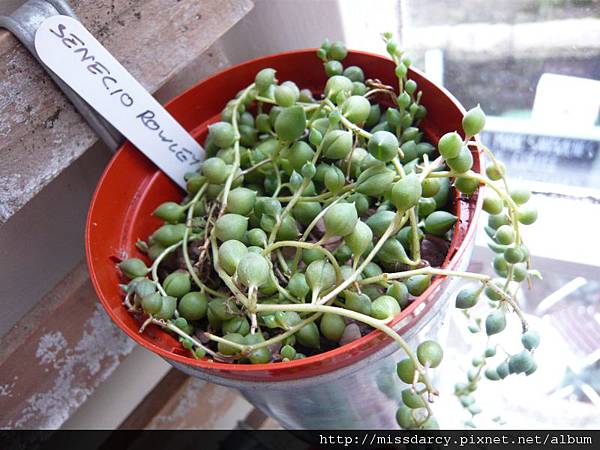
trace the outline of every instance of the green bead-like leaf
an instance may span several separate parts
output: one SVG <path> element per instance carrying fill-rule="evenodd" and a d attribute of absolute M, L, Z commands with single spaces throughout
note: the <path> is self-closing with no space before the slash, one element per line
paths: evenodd
<path fill-rule="evenodd" d="M 443 358 L 443 351 L 441 345 L 435 341 L 429 340 L 421 343 L 417 348 L 417 356 L 421 364 L 433 368 L 438 367 Z"/>
<path fill-rule="evenodd" d="M 191 285 L 190 276 L 187 271 L 175 271 L 166 277 L 163 283 L 163 287 L 167 295 L 178 298 L 181 298 L 191 290 Z"/>
<path fill-rule="evenodd" d="M 425 403 L 420 395 L 414 392 L 412 388 L 407 388 L 402 391 L 402 400 L 404 404 L 408 407 L 412 409 L 416 409 L 425 407 Z"/>
<path fill-rule="evenodd" d="M 167 222 L 174 224 L 183 221 L 185 218 L 185 212 L 184 208 L 180 205 L 174 202 L 165 202 L 158 207 L 152 214 L 162 219 Z"/>
<path fill-rule="evenodd" d="M 306 201 L 302 201 L 295 204 L 293 208 L 293 215 L 303 226 L 308 226 L 322 210 L 321 204 L 318 202 Z"/>
<path fill-rule="evenodd" d="M 315 153 L 309 144 L 303 141 L 296 141 L 293 145 L 282 152 L 282 156 L 288 160 L 295 171 L 301 172 L 304 165 L 313 159 Z"/>
<path fill-rule="evenodd" d="M 509 367 L 508 362 L 505 361 L 496 367 L 496 372 L 498 375 L 500 379 L 502 379 L 506 378 L 509 374 Z"/>
<path fill-rule="evenodd" d="M 457 177 L 455 183 L 455 188 L 461 192 L 462 194 L 469 195 L 473 194 L 479 187 L 480 183 L 477 179 L 465 177 Z"/>
<path fill-rule="evenodd" d="M 496 163 L 492 164 L 486 168 L 486 174 L 488 178 L 494 181 L 498 181 L 506 174 L 506 170 L 505 166 L 502 162 L 498 161 Z"/>
<path fill-rule="evenodd" d="M 265 68 L 258 72 L 255 78 L 255 84 L 259 92 L 264 92 L 274 83 L 276 71 L 271 68 Z"/>
<path fill-rule="evenodd" d="M 529 351 L 524 350 L 510 357 L 509 362 L 509 373 L 522 373 L 526 372 L 530 369 L 534 362 Z"/>
<path fill-rule="evenodd" d="M 306 116 L 303 108 L 298 105 L 283 108 L 275 121 L 274 128 L 277 135 L 281 140 L 288 142 L 294 141 L 302 136 L 306 127 Z"/>
<path fill-rule="evenodd" d="M 246 245 L 239 241 L 235 240 L 229 240 L 220 245 L 218 252 L 220 265 L 229 275 L 233 275 L 237 268 L 239 262 L 248 252 Z"/>
<path fill-rule="evenodd" d="M 248 218 L 237 214 L 223 214 L 215 223 L 215 234 L 218 239 L 222 241 L 235 240 L 242 241 L 247 230 L 248 226 Z"/>
<path fill-rule="evenodd" d="M 253 209 L 257 194 L 256 191 L 243 187 L 238 187 L 231 190 L 228 197 L 227 212 L 247 216 Z"/>
<path fill-rule="evenodd" d="M 404 226 L 396 235 L 396 239 L 406 248 L 410 248 L 413 236 L 411 226 Z M 418 228 L 417 233 L 418 240 L 420 241 L 424 238 L 424 233 Z"/>
<path fill-rule="evenodd" d="M 394 157 L 398 156 L 399 143 L 395 135 L 387 131 L 376 131 L 369 140 L 368 147 L 367 147 L 370 154 L 379 160 L 386 162 L 391 161 Z"/>
<path fill-rule="evenodd" d="M 380 108 L 378 104 L 373 104 L 375 105 L 371 105 L 369 115 L 366 121 L 365 126 L 367 127 L 371 127 L 375 125 L 379 122 L 381 116 L 381 112 Z"/>
<path fill-rule="evenodd" d="M 300 232 L 297 223 L 291 215 L 286 215 L 282 220 L 277 235 L 277 240 L 294 240 L 299 236 Z"/>
<path fill-rule="evenodd" d="M 435 178 L 425 178 L 421 184 L 423 197 L 428 197 L 426 198 L 432 197 L 439 191 L 440 187 L 440 183 L 439 179 Z"/>
<path fill-rule="evenodd" d="M 388 295 L 380 296 L 373 301 L 371 307 L 371 316 L 377 319 L 381 320 L 390 319 L 394 317 L 400 313 L 400 307 L 397 301 L 392 297 Z"/>
<path fill-rule="evenodd" d="M 327 56 L 334 60 L 340 61 L 346 58 L 348 52 L 344 43 L 336 41 L 332 43 L 327 49 Z"/>
<path fill-rule="evenodd" d="M 407 358 L 400 361 L 397 365 L 397 375 L 403 382 L 408 384 L 412 384 L 415 376 L 415 372 L 416 368 L 412 360 Z"/>
<path fill-rule="evenodd" d="M 332 77 L 338 75 L 342 75 L 343 71 L 343 66 L 340 62 L 335 60 L 330 60 L 332 61 L 327 61 L 324 65 L 325 72 L 328 77 Z"/>
<path fill-rule="evenodd" d="M 414 173 L 407 175 L 393 185 L 391 195 L 391 200 L 398 210 L 405 211 L 411 208 L 417 204 L 422 194 L 422 186 L 418 176 Z"/>
<path fill-rule="evenodd" d="M 151 239 L 162 245 L 163 247 L 167 247 L 177 243 L 182 240 L 186 228 L 185 224 L 178 224 L 174 225 L 170 224 L 166 224 L 161 227 L 155 231 L 152 235 Z"/>
<path fill-rule="evenodd" d="M 370 227 L 373 232 L 374 236 L 378 237 L 382 235 L 392 222 L 396 216 L 396 213 L 390 211 L 382 210 L 384 211 L 379 211 L 372 215 L 367 219 L 366 224 Z"/>
<path fill-rule="evenodd" d="M 489 368 L 485 370 L 484 374 L 487 379 L 495 381 L 500 379 L 500 377 L 496 369 L 492 368 Z"/>
<path fill-rule="evenodd" d="M 321 144 L 322 153 L 327 159 L 337 160 L 345 158 L 352 150 L 352 135 L 350 131 L 338 130 L 332 130 L 326 133 Z"/>
<path fill-rule="evenodd" d="M 327 235 L 332 236 L 339 236 L 343 237 L 352 233 L 358 221 L 358 215 L 355 207 L 353 203 L 337 203 L 327 210 L 324 216 L 324 224 Z"/>
<path fill-rule="evenodd" d="M 522 205 L 526 203 L 530 198 L 531 197 L 531 193 L 528 189 L 522 188 L 514 188 L 516 189 L 511 189 L 510 194 L 510 196 L 517 205 Z"/>
<path fill-rule="evenodd" d="M 346 324 L 343 318 L 336 314 L 329 313 L 325 313 L 321 318 L 319 327 L 322 335 L 330 341 L 334 342 L 338 342 L 341 338 L 343 334 Z"/>
<path fill-rule="evenodd" d="M 404 248 L 398 240 L 394 238 L 389 238 L 381 247 L 379 251 L 376 256 L 377 260 L 384 264 L 392 265 L 399 263 L 406 264 L 410 264 L 411 262 L 410 258 L 408 257 Z"/>
<path fill-rule="evenodd" d="M 266 285 L 269 279 L 270 267 L 267 261 L 263 256 L 249 252 L 242 257 L 237 266 L 237 275 L 241 283 L 248 288 L 253 287 L 260 287 Z"/>
<path fill-rule="evenodd" d="M 335 284 L 336 277 L 334 267 L 329 262 L 322 260 L 318 260 L 310 263 L 306 269 L 305 274 L 307 283 L 313 292 L 327 289 L 331 287 Z"/>
<path fill-rule="evenodd" d="M 345 100 L 345 101 L 342 105 L 341 110 L 343 115 L 349 120 L 353 123 L 359 125 L 365 122 L 369 116 L 370 110 L 370 104 L 368 100 L 361 95 L 354 95 Z"/>
<path fill-rule="evenodd" d="M 386 291 L 386 294 L 393 297 L 397 301 L 401 308 L 405 307 L 408 303 L 408 290 L 405 284 L 397 281 L 392 281 Z"/>
<path fill-rule="evenodd" d="M 469 286 L 462 289 L 457 296 L 456 301 L 456 307 L 460 309 L 467 309 L 473 307 L 478 301 L 480 295 L 483 289 L 483 286 Z"/>
<path fill-rule="evenodd" d="M 345 308 L 354 311 L 367 315 L 371 315 L 372 305 L 371 299 L 367 295 L 363 293 L 359 294 L 355 292 L 351 291 L 344 291 L 345 301 Z"/>
<path fill-rule="evenodd" d="M 462 121 L 463 130 L 467 136 L 473 136 L 481 132 L 485 126 L 486 118 L 484 113 L 478 104 L 478 106 L 467 111 Z"/>
<path fill-rule="evenodd" d="M 510 264 L 516 264 L 524 260 L 524 252 L 518 247 L 509 247 L 504 251 L 503 256 L 504 254 L 504 259 Z"/>
<path fill-rule="evenodd" d="M 344 186 L 345 182 L 345 177 L 343 172 L 337 167 L 332 165 L 325 173 L 324 180 L 325 185 L 332 193 L 336 193 Z"/>
<path fill-rule="evenodd" d="M 436 211 L 431 214 L 425 219 L 425 230 L 426 232 L 434 235 L 441 236 L 450 230 L 457 220 L 457 217 L 445 211 Z"/>
<path fill-rule="evenodd" d="M 372 167 L 361 174 L 357 180 L 358 187 L 354 191 L 372 197 L 381 197 L 385 191 L 389 188 L 394 179 L 395 175 L 393 171 L 379 167 Z M 374 169 L 373 171 L 369 172 L 370 169 Z"/>
<path fill-rule="evenodd" d="M 510 225 L 501 225 L 496 231 L 494 238 L 499 244 L 504 245 L 510 245 L 514 242 L 515 238 L 515 233 L 513 227 Z"/>
<path fill-rule="evenodd" d="M 329 78 L 326 84 L 324 92 L 326 97 L 330 98 L 335 99 L 339 93 L 351 94 L 353 88 L 352 81 L 348 78 L 344 76 L 340 75 L 334 75 Z"/>
<path fill-rule="evenodd" d="M 436 210 L 437 206 L 436 201 L 432 198 L 427 198 L 423 197 L 419 199 L 417 212 L 419 218 L 426 218 Z"/>
<path fill-rule="evenodd" d="M 186 319 L 191 321 L 194 320 L 199 320 L 205 317 L 208 309 L 208 300 L 205 294 L 198 292 L 189 292 L 182 297 L 178 306 L 178 310 L 181 316 Z"/>
<path fill-rule="evenodd" d="M 172 318 L 176 309 L 177 305 L 177 298 L 170 296 L 162 296 L 162 302 L 160 310 L 158 313 L 154 314 L 154 317 L 158 319 L 168 320 Z"/>
<path fill-rule="evenodd" d="M 483 206 L 484 211 L 492 215 L 500 214 L 503 211 L 504 207 L 502 200 L 498 196 L 497 194 L 492 193 L 488 193 L 484 199 Z"/>
<path fill-rule="evenodd" d="M 325 254 L 320 248 L 316 247 L 314 248 L 308 248 L 302 250 L 302 259 L 304 263 L 308 265 L 315 261 L 322 260 L 326 258 Z"/>
<path fill-rule="evenodd" d="M 409 293 L 415 297 L 420 295 L 430 286 L 431 282 L 431 275 L 415 275 L 407 279 L 406 283 Z"/>
<path fill-rule="evenodd" d="M 521 342 L 525 349 L 530 350 L 537 348 L 540 342 L 540 338 L 539 333 L 533 330 L 529 330 L 523 334 L 521 338 Z"/>
<path fill-rule="evenodd" d="M 250 331 L 250 325 L 248 321 L 245 317 L 234 317 L 231 319 L 227 320 L 222 323 L 222 332 L 226 334 L 235 333 L 242 334 L 240 335 L 246 336 Z"/>
<path fill-rule="evenodd" d="M 438 150 L 441 156 L 446 160 L 451 159 L 458 157 L 460 152 L 463 147 L 463 141 L 459 134 L 455 132 L 451 132 L 443 135 L 440 139 L 438 143 Z"/>
<path fill-rule="evenodd" d="M 535 207 L 526 205 L 519 207 L 518 212 L 518 221 L 524 225 L 530 225 L 534 223 L 537 219 L 538 215 L 537 209 Z"/>
<path fill-rule="evenodd" d="M 405 430 L 409 430 L 415 428 L 417 424 L 412 414 L 412 410 L 408 406 L 402 405 L 397 411 L 396 416 L 396 420 L 398 424 L 401 428 Z"/>
<path fill-rule="evenodd" d="M 450 187 L 450 181 L 446 178 L 442 178 L 440 181 L 440 189 L 437 194 L 433 197 L 436 203 L 438 209 L 444 208 L 448 203 L 449 199 Z"/>
<path fill-rule="evenodd" d="M 309 292 L 310 288 L 303 273 L 297 272 L 290 279 L 287 286 L 288 291 L 293 295 L 299 299 L 304 300 Z"/>
<path fill-rule="evenodd" d="M 506 317 L 503 311 L 498 310 L 489 314 L 486 319 L 485 324 L 486 334 L 489 336 L 502 332 L 506 327 Z"/>
<path fill-rule="evenodd" d="M 281 85 L 275 87 L 274 94 L 275 100 L 279 106 L 284 107 L 288 107 L 293 105 L 297 99 L 294 90 L 287 86 Z"/>
<path fill-rule="evenodd" d="M 352 232 L 344 237 L 345 242 L 351 250 L 355 258 L 359 257 L 366 251 L 373 239 L 373 233 L 368 225 L 359 220 L 356 223 Z"/>
<path fill-rule="evenodd" d="M 448 159 L 446 161 L 447 165 L 454 171 L 458 173 L 464 173 L 471 169 L 473 165 L 473 157 L 470 151 L 465 147 L 463 147 L 456 158 Z"/>
<path fill-rule="evenodd" d="M 260 247 L 264 247 L 267 245 L 268 239 L 265 231 L 260 228 L 255 228 L 248 231 L 246 235 L 246 239 L 250 246 Z"/>
<path fill-rule="evenodd" d="M 153 315 L 157 313 L 161 310 L 162 304 L 162 295 L 158 292 L 153 293 L 147 296 L 143 297 L 142 302 L 142 307 L 144 311 L 148 314 Z"/>
<path fill-rule="evenodd" d="M 218 122 L 212 125 L 209 125 L 209 135 L 213 141 L 218 147 L 223 148 L 227 148 L 233 145 L 235 140 L 235 136 L 233 127 L 230 123 L 226 122 Z"/>
<path fill-rule="evenodd" d="M 218 351 L 225 355 L 234 355 L 240 352 L 239 351 L 238 348 L 219 341 L 218 346 Z M 238 333 L 232 333 L 230 334 L 226 334 L 223 338 L 228 341 L 243 345 L 245 344 L 244 336 Z"/>
<path fill-rule="evenodd" d="M 364 82 L 365 79 L 363 70 L 359 67 L 357 66 L 349 66 L 344 70 L 343 75 L 349 79 L 354 82 Z"/>
<path fill-rule="evenodd" d="M 145 264 L 141 259 L 137 258 L 130 258 L 119 263 L 118 266 L 121 270 L 128 278 L 132 279 L 145 276 L 149 271 Z"/>
<path fill-rule="evenodd" d="M 319 331 L 316 324 L 313 321 L 300 329 L 295 335 L 298 342 L 303 346 L 316 349 L 320 348 L 320 344 Z"/>

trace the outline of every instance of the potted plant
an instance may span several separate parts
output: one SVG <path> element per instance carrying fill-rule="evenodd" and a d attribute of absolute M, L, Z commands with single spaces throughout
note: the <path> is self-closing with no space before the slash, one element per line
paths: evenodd
<path fill-rule="evenodd" d="M 207 155 L 199 171 L 187 175 L 187 193 L 183 199 L 178 189 L 127 144 L 105 172 L 92 203 L 87 228 L 87 250 L 92 280 L 110 316 L 131 336 L 189 374 L 240 389 L 253 403 L 288 427 L 325 428 L 382 428 L 396 422 L 403 428 L 437 428 L 431 405 L 438 393 L 432 378 L 443 357 L 443 345 L 436 340 L 452 291 L 451 280 L 469 279 L 453 302 L 467 313 L 477 304 L 487 303 L 484 319 L 473 330 L 493 338 L 483 355 L 474 359 L 466 382 L 457 384 L 455 394 L 472 415 L 480 413 L 473 394 L 480 379 L 500 380 L 510 374 L 533 373 L 536 367 L 532 355 L 540 337 L 530 329 L 515 299 L 520 285 L 538 273 L 531 270 L 521 228 L 537 219 L 527 191 L 509 189 L 504 166 L 475 137 L 484 128 L 485 116 L 479 106 L 465 112 L 450 95 L 410 67 L 410 61 L 387 32 L 383 36 L 390 59 L 348 50 L 340 43 L 325 42 L 309 64 L 309 51 L 292 52 L 245 63 L 206 80 L 168 105 L 169 110 L 204 143 Z M 480 207 L 490 214 L 487 227 L 497 278 L 465 271 Z M 522 351 L 512 355 L 496 355 L 493 337 L 505 329 L 507 317 L 514 314 L 522 323 Z M 490 166 L 482 173 L 480 155 L 488 157 Z M 298 83 L 282 77 L 291 74 Z"/>

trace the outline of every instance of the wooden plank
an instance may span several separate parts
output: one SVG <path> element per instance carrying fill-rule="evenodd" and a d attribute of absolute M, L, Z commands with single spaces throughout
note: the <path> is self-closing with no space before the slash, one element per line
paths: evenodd
<path fill-rule="evenodd" d="M 119 427 L 119 429 L 189 429 L 234 428 L 239 421 L 244 421 L 248 412 L 253 409 L 236 391 L 192 378 L 173 368 L 154 388 Z"/>
<path fill-rule="evenodd" d="M 144 429 L 161 410 L 170 399 L 180 393 L 182 386 L 188 381 L 189 376 L 180 371 L 172 368 L 165 376 L 146 396 L 137 406 L 133 412 L 120 424 L 119 429 Z"/>
<path fill-rule="evenodd" d="M 65 170 L 50 184 L 7 222 L 0 227 L 0 246 L 3 264 L 0 273 L 0 297 L 2 301 L 3 311 L 0 317 L 0 337 L 5 334 L 33 307 L 50 291 L 81 261 L 84 253 L 84 231 L 87 210 L 98 180 L 111 156 L 107 149 L 97 144 Z"/>
<path fill-rule="evenodd" d="M 135 346 L 110 320 L 98 302 L 83 262 L 70 274 L 0 340 L 0 428 L 23 429 L 58 429 L 94 392 L 114 371 Z M 121 425 L 121 429 L 161 429 L 234 428 L 240 422 L 247 421 L 251 427 L 262 427 L 267 418 L 255 411 L 248 416 L 253 407 L 235 391 L 192 378 L 173 368 L 144 399 Z M 278 427 L 272 419 L 267 427 Z"/>
<path fill-rule="evenodd" d="M 269 417 L 257 409 L 253 409 L 246 417 L 241 425 L 245 428 L 252 429 L 261 429 L 265 423 L 269 418 Z"/>
<path fill-rule="evenodd" d="M 283 428 L 276 420 L 272 418 L 267 416 L 264 422 L 260 425 L 259 429 L 264 430 L 282 430 Z"/>
<path fill-rule="evenodd" d="M 51 180 L 97 140 L 94 134 L 25 49 L 7 31 L 0 31 L 0 157 L 3 163 L 0 167 L 0 223 L 4 222 Z M 253 7 L 250 0 L 126 0 L 82 0 L 73 6 L 84 24 L 149 91 L 153 92 L 199 56 L 224 33 Z"/>
<path fill-rule="evenodd" d="M 145 429 L 228 429 L 235 428 L 238 422 L 243 420 L 253 407 L 236 391 L 225 387 L 207 383 L 198 379 L 190 378 L 181 385 L 179 393 L 168 400 L 151 421 L 146 425 Z"/>
<path fill-rule="evenodd" d="M 68 430 L 96 430 L 117 429 L 120 425 L 146 396 L 163 378 L 169 371 L 171 367 L 168 363 L 158 356 L 139 345 L 135 345 L 132 351 L 120 361 L 118 365 L 106 380 L 96 387 L 93 392 L 79 408 L 71 413 L 69 419 L 62 424 L 61 429 Z"/>
<path fill-rule="evenodd" d="M 118 429 L 187 429 L 191 428 L 206 429 L 221 427 L 225 423 L 239 429 L 282 429 L 278 422 L 254 408 L 248 409 L 248 404 L 240 398 L 238 393 L 232 390 L 194 379 L 173 368 L 138 405 L 126 420 L 120 425 Z M 245 416 L 243 411 L 249 411 Z M 233 421 L 238 421 L 236 426 Z"/>
<path fill-rule="evenodd" d="M 0 342 L 0 428 L 26 429 L 54 429 L 60 427 L 73 411 L 83 403 L 99 384 L 108 378 L 123 358 L 131 352 L 135 344 L 112 323 L 100 305 L 87 276 L 84 263 L 68 276 L 29 314 L 24 317 Z"/>
<path fill-rule="evenodd" d="M 144 399 L 118 429 L 219 429 L 228 428 L 251 429 L 282 429 L 278 422 L 247 403 L 236 391 L 189 377 L 173 368 L 164 378 Z"/>

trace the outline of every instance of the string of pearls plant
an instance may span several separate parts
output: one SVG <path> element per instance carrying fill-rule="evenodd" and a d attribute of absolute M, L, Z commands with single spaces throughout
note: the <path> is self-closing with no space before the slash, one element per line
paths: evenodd
<path fill-rule="evenodd" d="M 529 329 L 515 298 L 521 283 L 534 277 L 520 227 L 535 222 L 537 212 L 526 205 L 530 195 L 527 191 L 509 189 L 502 164 L 489 149 L 479 146 L 490 161 L 485 175 L 472 171 L 473 155 L 479 145 L 472 138 L 484 128 L 485 116 L 479 106 L 467 112 L 462 123 L 464 139 L 455 131 L 444 134 L 434 148 L 418 126 L 427 113 L 416 82 L 408 77 L 410 61 L 387 32 L 383 36 L 388 52 L 396 65 L 397 87 L 366 78 L 362 68 L 342 65 L 347 52 L 343 44 L 325 42 L 317 52 L 328 77 L 321 99 L 290 81 L 278 82 L 275 70 L 266 68 L 223 109 L 221 121 L 211 125 L 205 142 L 206 158 L 199 172 L 187 174 L 187 195 L 181 203 L 165 202 L 153 213 L 166 222 L 146 240 L 136 246 L 152 261 L 149 267 L 139 258 L 124 259 L 118 266 L 129 282 L 123 285 L 125 306 L 142 321 L 140 333 L 151 323 L 177 336 L 191 357 L 241 364 L 279 363 L 302 358 L 348 343 L 377 328 L 403 348 L 407 357 L 397 363 L 397 376 L 406 384 L 396 418 L 401 428 L 437 428 L 431 405 L 438 393 L 430 377 L 443 358 L 442 345 L 430 339 L 413 349 L 387 323 L 429 287 L 434 277 L 460 277 L 472 282 L 458 293 L 455 306 L 469 313 L 483 294 L 489 301 L 484 327 L 488 337 L 504 331 L 509 313 L 521 319 L 523 352 L 507 356 L 495 367 L 489 362 L 496 352 L 492 345 L 474 361 L 466 383 L 456 385 L 456 395 L 473 416 L 480 412 L 472 394 L 482 376 L 496 381 L 512 373 L 532 373 L 536 368 L 532 355 L 540 337 Z M 495 256 L 493 265 L 499 277 L 441 269 L 457 219 L 451 212 L 451 186 L 467 197 L 483 185 L 489 188 L 482 208 L 490 214 L 487 229 Z"/>

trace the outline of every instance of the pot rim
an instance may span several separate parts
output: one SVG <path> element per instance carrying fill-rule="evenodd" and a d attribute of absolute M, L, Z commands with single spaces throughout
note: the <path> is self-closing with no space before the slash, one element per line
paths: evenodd
<path fill-rule="evenodd" d="M 376 352 L 385 344 L 390 344 L 393 340 L 379 330 L 374 330 L 358 339 L 342 346 L 294 361 L 259 364 L 237 364 L 214 362 L 202 359 L 196 359 L 170 351 L 156 345 L 125 325 L 116 314 L 106 298 L 101 294 L 100 283 L 93 269 L 92 252 L 89 235 L 93 232 L 93 222 L 92 213 L 101 187 L 110 170 L 117 160 L 117 156 L 133 146 L 129 141 L 125 141 L 112 158 L 99 181 L 91 201 L 86 222 L 85 238 L 86 254 L 90 278 L 97 295 L 105 310 L 118 327 L 137 343 L 167 360 L 171 360 L 200 369 L 204 369 L 218 376 L 230 373 L 229 377 L 241 379 L 247 374 L 251 380 L 253 374 L 268 372 L 270 376 L 293 368 L 297 374 L 299 369 L 319 363 L 326 366 L 328 360 L 346 353 L 358 352 L 363 347 L 371 348 L 370 352 Z M 457 245 L 461 208 L 457 208 L 458 218 L 444 263 L 439 267 L 452 270 L 460 261 L 474 236 L 483 201 L 482 192 L 485 188 L 480 185 L 476 191 L 477 199 L 473 215 L 467 226 L 462 242 Z M 297 55 L 316 52 L 317 48 L 305 48 L 271 54 L 248 60 L 226 68 L 200 81 L 164 104 L 166 108 L 186 96 L 200 84 L 216 79 L 226 73 L 238 70 L 244 66 L 258 63 L 277 57 Z M 396 329 L 412 315 L 418 316 L 427 309 L 427 304 L 437 299 L 429 297 L 447 277 L 436 276 L 427 290 L 413 301 L 387 324 Z M 414 73 L 436 86 L 463 115 L 466 111 L 457 99 L 445 88 L 434 83 L 420 70 L 409 67 L 409 73 Z M 348 50 L 348 55 L 352 54 L 391 61 L 382 55 L 358 50 Z M 417 322 L 419 317 L 415 317 L 403 326 L 400 331 L 408 330 Z M 483 170 L 483 159 L 479 150 L 474 153 L 481 170 Z M 341 367 L 334 364 L 331 369 L 323 368 L 322 373 Z M 197 127 L 189 133 L 198 132 Z M 459 201 L 455 194 L 453 202 Z M 478 136 L 473 138 L 478 143 Z"/>

